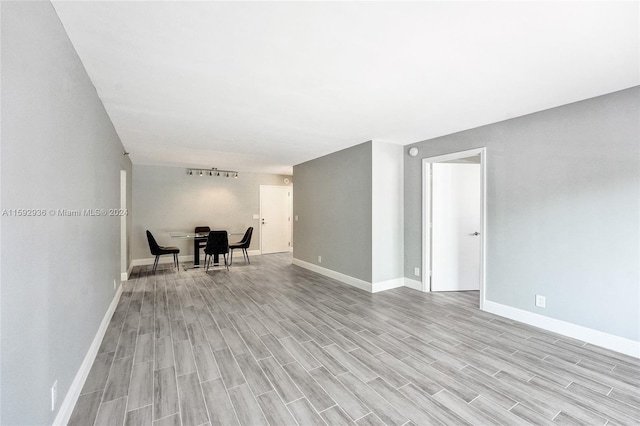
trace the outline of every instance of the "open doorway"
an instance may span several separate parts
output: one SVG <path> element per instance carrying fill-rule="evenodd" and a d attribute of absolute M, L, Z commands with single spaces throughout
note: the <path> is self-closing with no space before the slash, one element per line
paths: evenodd
<path fill-rule="evenodd" d="M 485 220 L 485 170 L 486 152 L 485 147 L 423 159 L 423 270 L 422 291 L 453 291 L 478 290 L 480 294 L 480 309 L 484 298 L 485 270 L 484 254 L 486 225 Z"/>

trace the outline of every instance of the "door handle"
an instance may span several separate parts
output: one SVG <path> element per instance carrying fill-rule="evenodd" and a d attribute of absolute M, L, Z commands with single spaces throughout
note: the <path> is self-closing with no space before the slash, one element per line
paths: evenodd
<path fill-rule="evenodd" d="M 481 234 L 480 233 L 476 231 L 477 232 L 475 232 L 469 235 L 473 236 L 477 236 Z"/>

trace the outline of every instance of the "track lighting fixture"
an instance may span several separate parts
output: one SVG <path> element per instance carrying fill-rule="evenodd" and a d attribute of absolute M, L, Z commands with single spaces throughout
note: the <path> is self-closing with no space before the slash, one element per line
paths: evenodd
<path fill-rule="evenodd" d="M 216 167 L 209 169 L 190 169 L 192 168 L 187 169 L 187 174 L 191 176 L 195 173 L 202 177 L 206 172 L 209 176 L 214 176 L 221 177 L 219 176 L 239 178 L 239 172 L 235 171 L 227 170 L 220 170 Z"/>

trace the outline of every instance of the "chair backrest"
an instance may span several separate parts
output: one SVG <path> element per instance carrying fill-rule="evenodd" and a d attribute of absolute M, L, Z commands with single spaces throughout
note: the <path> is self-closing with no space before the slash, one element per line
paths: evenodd
<path fill-rule="evenodd" d="M 213 254 L 224 254 L 229 252 L 228 236 L 227 231 L 210 231 L 208 236 L 207 243 L 204 250 L 206 254 L 212 255 Z"/>
<path fill-rule="evenodd" d="M 245 234 L 241 242 L 242 242 L 243 248 L 248 248 L 250 244 L 252 236 L 253 228 L 254 227 L 249 227 L 245 233 Z"/>
<path fill-rule="evenodd" d="M 160 248 L 152 234 L 151 234 L 149 230 L 147 230 L 146 233 L 150 250 L 152 255 L 158 255 L 160 251 Z"/>
<path fill-rule="evenodd" d="M 199 233 L 207 233 L 211 231 L 210 227 L 208 226 L 196 226 L 195 229 L 194 233 L 198 234 Z"/>

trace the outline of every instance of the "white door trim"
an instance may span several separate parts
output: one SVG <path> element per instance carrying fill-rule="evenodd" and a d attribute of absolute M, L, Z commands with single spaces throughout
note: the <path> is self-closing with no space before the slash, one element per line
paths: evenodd
<path fill-rule="evenodd" d="M 121 275 L 120 280 L 124 281 L 128 280 L 128 264 L 127 241 L 127 215 L 121 213 L 120 220 L 120 231 L 121 269 Z M 120 206 L 121 212 L 127 209 L 127 170 L 120 170 Z"/>
<path fill-rule="evenodd" d="M 486 270 L 485 263 L 486 241 L 485 235 L 487 231 L 486 220 L 486 148 L 479 148 L 446 154 L 422 159 L 422 186 L 423 190 L 422 201 L 422 291 L 427 292 L 431 291 L 430 283 L 431 271 L 431 171 L 431 164 L 441 162 L 464 158 L 477 155 L 480 155 L 480 170 L 481 188 L 480 203 L 481 203 L 480 222 L 480 309 L 483 310 L 485 299 L 485 276 Z"/>

